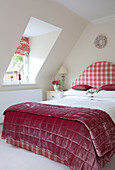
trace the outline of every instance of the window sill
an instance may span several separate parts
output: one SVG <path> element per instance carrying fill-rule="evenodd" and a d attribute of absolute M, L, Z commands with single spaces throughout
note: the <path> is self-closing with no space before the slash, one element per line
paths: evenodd
<path fill-rule="evenodd" d="M 1 87 L 8 87 L 17 86 L 15 87 L 19 86 L 17 87 L 24 86 L 34 86 L 38 84 L 32 83 L 24 84 L 26 83 L 23 84 L 2 84 Z"/>

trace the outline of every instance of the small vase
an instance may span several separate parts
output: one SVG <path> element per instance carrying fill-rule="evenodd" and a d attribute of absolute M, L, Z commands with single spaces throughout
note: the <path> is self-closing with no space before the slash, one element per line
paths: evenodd
<path fill-rule="evenodd" d="M 57 91 L 59 90 L 59 85 L 53 85 L 54 90 Z"/>

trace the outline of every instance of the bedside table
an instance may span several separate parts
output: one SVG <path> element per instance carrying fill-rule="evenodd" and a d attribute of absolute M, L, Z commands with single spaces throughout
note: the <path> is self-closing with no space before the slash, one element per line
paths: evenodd
<path fill-rule="evenodd" d="M 46 91 L 46 94 L 47 100 L 51 100 L 58 99 L 63 97 L 63 91 Z"/>

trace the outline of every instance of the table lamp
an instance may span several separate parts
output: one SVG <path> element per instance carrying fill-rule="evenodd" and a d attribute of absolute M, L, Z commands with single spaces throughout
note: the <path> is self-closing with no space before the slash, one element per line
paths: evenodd
<path fill-rule="evenodd" d="M 61 68 L 60 68 L 58 73 L 61 75 L 62 81 L 62 90 L 64 90 L 64 86 L 65 76 L 67 73 L 67 68 L 65 66 L 61 66 Z"/>

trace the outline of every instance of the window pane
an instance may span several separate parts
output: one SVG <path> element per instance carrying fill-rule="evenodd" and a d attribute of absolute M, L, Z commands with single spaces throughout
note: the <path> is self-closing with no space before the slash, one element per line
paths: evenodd
<path fill-rule="evenodd" d="M 27 56 L 15 55 L 14 55 L 6 72 L 4 78 L 4 84 L 18 84 L 20 80 L 21 77 L 21 83 L 27 83 L 29 75 L 28 74 L 28 58 Z M 20 77 L 19 79 L 19 75 L 20 73 Z"/>

